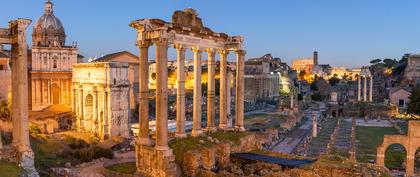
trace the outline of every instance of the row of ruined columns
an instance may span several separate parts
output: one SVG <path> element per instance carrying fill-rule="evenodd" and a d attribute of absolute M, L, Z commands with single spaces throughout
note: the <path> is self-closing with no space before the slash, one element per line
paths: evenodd
<path fill-rule="evenodd" d="M 370 101 L 368 102 L 372 102 L 373 100 L 373 77 L 371 76 L 358 76 L 358 101 L 362 101 L 361 94 L 361 82 L 362 78 L 364 80 L 363 89 L 363 101 L 365 102 Z M 369 101 L 367 98 L 367 79 L 370 78 L 369 99 Z"/>
<path fill-rule="evenodd" d="M 155 150 L 168 150 L 168 122 L 167 115 L 168 109 L 167 78 L 167 50 L 170 42 L 164 40 L 157 40 L 153 42 L 156 46 L 156 141 Z M 140 93 L 139 114 L 140 118 L 139 135 L 137 142 L 141 145 L 150 145 L 151 143 L 149 136 L 149 124 L 148 103 L 149 99 L 148 76 L 148 48 L 152 45 L 151 41 L 142 41 L 137 43 L 140 50 L 139 73 L 139 89 Z M 177 54 L 177 93 L 176 134 L 177 137 L 186 137 L 185 126 L 185 95 L 185 57 L 186 47 L 179 44 L 174 44 Z M 203 133 L 202 122 L 201 124 L 202 117 L 201 68 L 201 58 L 203 49 L 198 47 L 190 47 L 194 57 L 194 88 L 193 93 L 194 97 L 193 102 L 193 128 L 191 134 L 193 136 L 198 136 Z M 208 58 L 207 118 L 207 125 L 206 130 L 213 131 L 217 129 L 215 122 L 216 113 L 215 108 L 215 76 L 216 64 L 215 60 L 216 50 L 208 48 L 204 50 L 207 54 Z M 220 60 L 220 112 L 219 129 L 226 130 L 228 126 L 228 88 L 228 73 L 227 60 L 228 50 L 219 50 Z M 244 62 L 245 50 L 236 50 L 237 63 L 236 84 L 236 117 L 235 128 L 239 130 L 244 130 L 243 112 L 244 110 L 244 76 Z"/>

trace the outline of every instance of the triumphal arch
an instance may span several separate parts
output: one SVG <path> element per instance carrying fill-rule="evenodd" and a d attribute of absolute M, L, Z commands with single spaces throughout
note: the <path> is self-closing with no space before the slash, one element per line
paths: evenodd
<path fill-rule="evenodd" d="M 17 159 L 20 163 L 20 166 L 24 169 L 27 176 L 39 176 L 34 167 L 34 156 L 30 145 L 29 136 L 28 113 L 28 81 L 27 56 L 28 48 L 26 38 L 26 30 L 32 21 L 28 19 L 18 19 L 9 22 L 9 28 L 0 28 L 0 44 L 11 44 L 12 78 L 12 108 L 13 130 L 12 134 L 13 138 L 12 144 L 17 154 Z"/>
<path fill-rule="evenodd" d="M 137 141 L 137 166 L 138 172 L 150 176 L 178 176 L 172 151 L 168 146 L 168 103 L 167 82 L 168 78 L 167 67 L 168 58 L 167 54 L 169 46 L 173 46 L 177 52 L 177 111 L 176 120 L 177 124 L 176 137 L 185 137 L 185 76 L 184 72 L 185 52 L 191 50 L 194 57 L 194 80 L 193 123 L 192 136 L 200 136 L 204 130 L 209 131 L 220 129 L 224 130 L 229 129 L 228 124 L 228 89 L 227 85 L 228 79 L 227 55 L 231 52 L 236 53 L 236 105 L 235 128 L 240 131 L 244 131 L 243 119 L 244 99 L 243 95 L 244 91 L 244 62 L 245 52 L 243 49 L 243 42 L 244 38 L 240 36 L 232 36 L 222 33 L 217 33 L 204 26 L 196 11 L 192 9 L 186 9 L 182 11 L 175 11 L 172 17 L 172 22 L 168 22 L 158 19 L 141 19 L 131 22 L 130 26 L 137 30 L 137 38 L 136 43 L 140 51 L 139 77 L 140 93 L 140 111 L 139 116 L 140 126 L 139 135 Z M 149 97 L 148 78 L 148 50 L 151 45 L 155 45 L 156 51 L 156 75 L 157 80 L 156 89 L 156 139 L 154 147 L 149 137 L 148 102 Z M 207 117 L 207 128 L 202 128 L 201 118 L 202 112 L 201 73 L 202 53 L 206 52 L 208 60 Z M 217 52 L 220 57 L 220 104 L 219 123 L 217 127 L 215 124 L 215 106 L 216 101 L 215 94 L 215 74 L 216 66 L 215 57 Z"/>
<path fill-rule="evenodd" d="M 381 166 L 385 166 L 385 152 L 389 146 L 394 144 L 398 144 L 402 145 L 405 149 L 407 154 L 406 171 L 406 175 L 409 176 L 414 176 L 415 155 L 417 149 L 420 148 L 420 121 L 410 121 L 409 123 L 408 134 L 406 135 L 384 135 L 383 144 L 378 147 L 377 148 L 377 162 L 376 160 L 377 165 Z"/>

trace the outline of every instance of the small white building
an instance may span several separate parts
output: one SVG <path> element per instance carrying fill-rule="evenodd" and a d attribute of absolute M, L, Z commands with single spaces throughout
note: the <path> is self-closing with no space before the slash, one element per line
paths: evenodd
<path fill-rule="evenodd" d="M 73 64 L 73 93 L 75 93 L 73 99 L 73 110 L 76 114 L 77 118 L 76 125 L 79 132 L 91 132 L 98 136 L 102 139 L 106 139 L 110 137 L 129 137 L 129 120 L 130 110 L 129 103 L 130 82 L 128 78 L 129 66 L 127 63 L 113 62 L 95 62 L 93 63 Z"/>

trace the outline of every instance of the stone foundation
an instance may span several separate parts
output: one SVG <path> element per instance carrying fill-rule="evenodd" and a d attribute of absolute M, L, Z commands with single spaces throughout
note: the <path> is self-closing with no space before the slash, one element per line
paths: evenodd
<path fill-rule="evenodd" d="M 176 177 L 180 176 L 180 172 L 175 162 L 174 163 L 175 157 L 173 154 L 171 149 L 165 151 L 157 150 L 152 146 L 137 145 L 136 147 L 137 157 L 136 155 L 137 161 L 137 170 L 140 175 L 149 177 Z"/>

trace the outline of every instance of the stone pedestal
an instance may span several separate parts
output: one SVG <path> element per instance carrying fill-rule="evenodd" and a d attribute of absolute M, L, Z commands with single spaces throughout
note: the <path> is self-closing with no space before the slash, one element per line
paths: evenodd
<path fill-rule="evenodd" d="M 178 167 L 174 161 L 175 157 L 172 152 L 172 150 L 166 150 L 162 151 L 160 150 L 156 150 L 153 146 L 137 145 L 136 146 L 137 169 L 137 171 L 140 175 L 149 177 L 178 177 L 181 175 Z"/>

